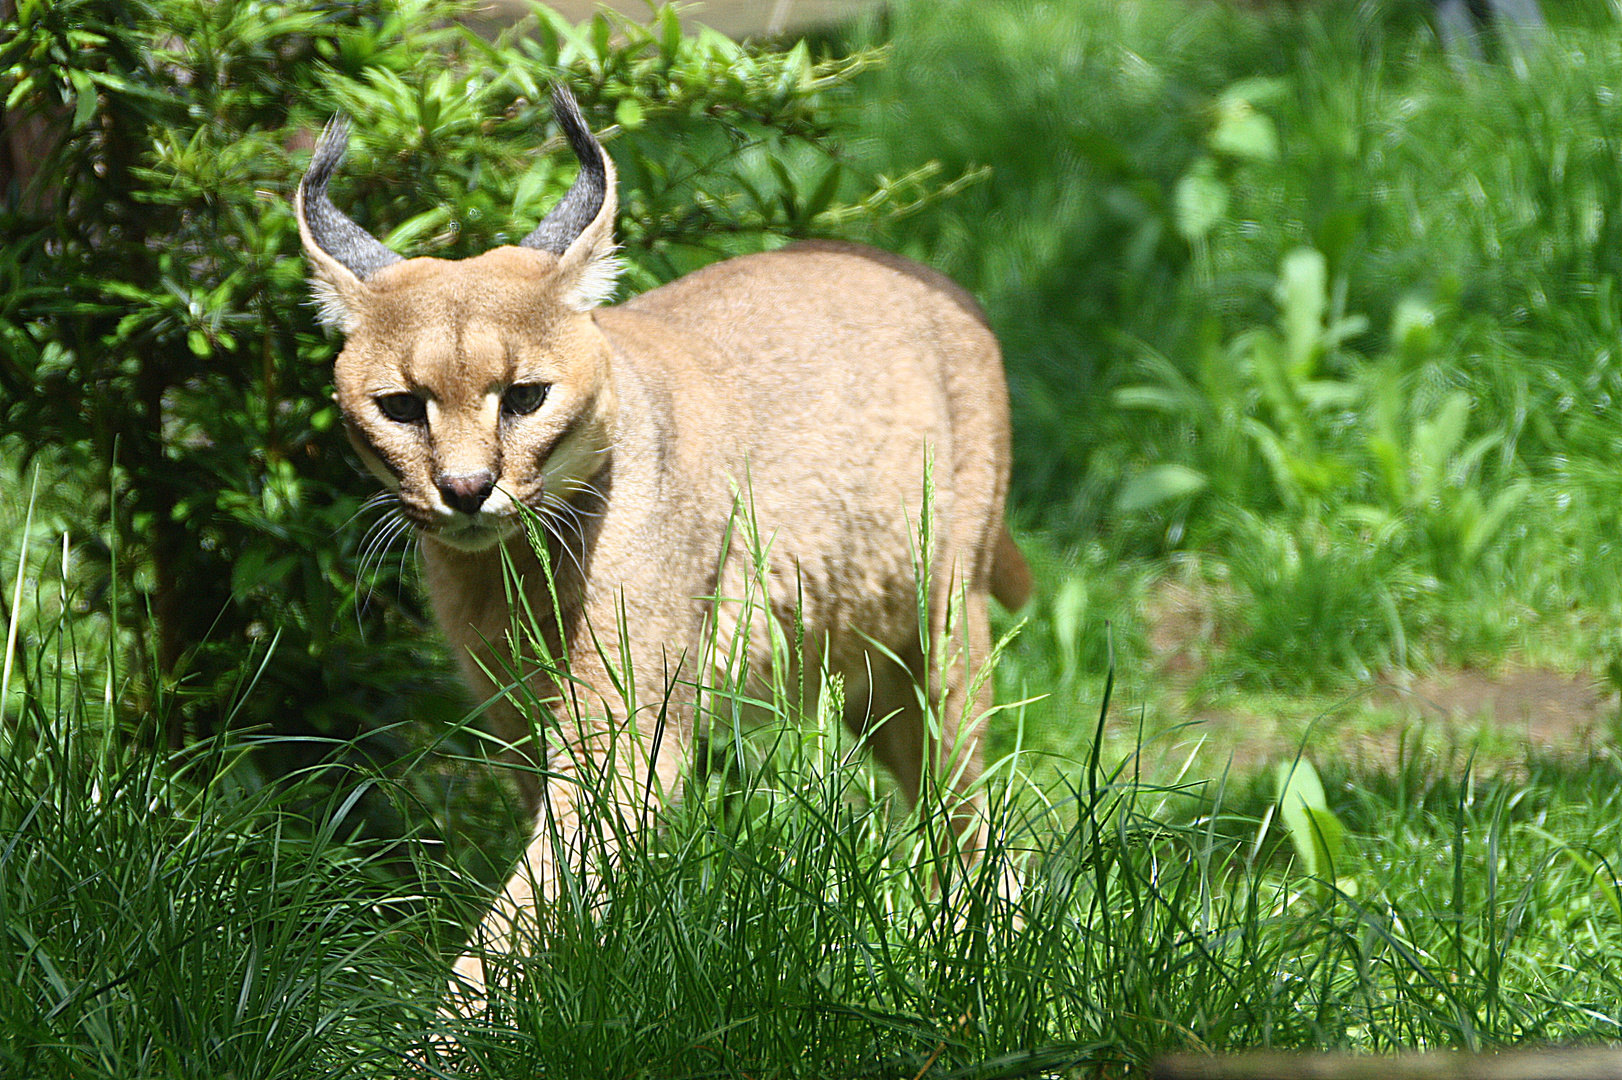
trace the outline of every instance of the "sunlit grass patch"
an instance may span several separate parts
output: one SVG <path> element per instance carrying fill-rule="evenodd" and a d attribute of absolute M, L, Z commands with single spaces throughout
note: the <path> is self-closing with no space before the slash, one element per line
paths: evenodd
<path fill-rule="evenodd" d="M 553 910 L 541 946 L 503 962 L 489 1011 L 453 1026 L 461 1047 L 435 1065 L 453 1075 L 843 1076 L 1072 1075 L 1143 1064 L 1165 1049 L 1269 1045 L 1375 1049 L 1609 1037 L 1622 968 L 1622 905 L 1609 861 L 1617 839 L 1617 761 L 1529 757 L 1512 775 L 1474 767 L 1469 755 L 1406 751 L 1374 772 L 1343 765 L 1330 748 L 1315 752 L 1325 812 L 1339 823 L 1331 886 L 1304 876 L 1300 828 L 1286 827 L 1272 783 L 1204 764 L 1155 778 L 1153 736 L 1114 735 L 1094 745 L 1107 686 L 1073 692 L 1086 745 L 1059 755 L 1047 784 L 1018 784 L 1014 768 L 988 791 L 984 853 L 943 880 L 913 817 L 897 812 L 858 755 L 826 754 L 815 723 L 767 739 L 749 768 L 712 776 L 604 868 L 597 903 Z M 274 789 L 236 783 L 232 744 L 199 745 L 177 757 L 127 742 L 90 711 L 11 711 L 0 753 L 0 896 L 10 977 L 0 984 L 0 1053 L 26 1076 L 392 1076 L 429 1051 L 456 934 L 445 923 L 475 913 L 474 892 L 419 855 L 410 874 L 356 834 L 354 788 L 335 797 L 314 773 Z M 1003 717 L 994 745 L 1018 744 L 1028 764 L 1044 750 L 1034 704 Z M 326 791 L 319 813 L 293 811 L 293 799 Z M 382 775 L 359 782 L 407 792 Z"/>
<path fill-rule="evenodd" d="M 900 5 L 893 20 L 895 61 L 862 84 L 863 156 L 895 170 L 923 158 L 994 165 L 997 178 L 921 214 L 895 244 L 955 274 L 981 297 L 1006 347 L 1016 412 L 1015 505 L 1062 544 L 1101 547 L 1120 559 L 1190 553 L 1231 567 L 1238 628 L 1223 639 L 1251 683 L 1323 687 L 1391 666 L 1496 662 L 1527 648 L 1564 650 L 1563 662 L 1584 661 L 1601 647 L 1570 611 L 1615 613 L 1618 416 L 1616 207 L 1619 203 L 1616 13 L 1603 4 L 1562 6 L 1525 54 L 1499 63 L 1462 63 L 1442 52 L 1417 3 L 1196 8 L 1129 2 L 1016 7 Z M 1288 626 L 1294 602 L 1346 619 L 1344 631 L 1313 642 Z M 970 90 L 1032 83 L 1024 94 Z"/>

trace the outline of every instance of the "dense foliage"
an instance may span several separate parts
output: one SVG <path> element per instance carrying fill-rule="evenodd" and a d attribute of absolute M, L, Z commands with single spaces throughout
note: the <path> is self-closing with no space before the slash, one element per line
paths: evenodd
<path fill-rule="evenodd" d="M 1607 5 L 1550 5 L 1551 26 L 1489 64 L 1444 55 L 1418 3 L 1292 5 L 1048 3 L 896 5 L 891 18 L 892 60 L 863 83 L 863 160 L 888 170 L 937 159 L 949 170 L 986 162 L 995 178 L 913 218 L 898 245 L 949 272 L 980 295 L 1007 349 L 1015 402 L 1017 512 L 1072 545 L 1096 544 L 1104 561 L 1192 553 L 1211 592 L 1236 598 L 1222 620 L 1225 672 L 1256 686 L 1331 686 L 1389 666 L 1491 660 L 1576 610 L 1597 623 L 1616 614 L 1617 455 L 1622 448 L 1617 286 L 1622 265 L 1622 58 Z M 1615 643 L 1556 630 L 1569 661 L 1610 662 Z M 1021 93 L 964 93 L 964 86 L 1021 87 Z"/>

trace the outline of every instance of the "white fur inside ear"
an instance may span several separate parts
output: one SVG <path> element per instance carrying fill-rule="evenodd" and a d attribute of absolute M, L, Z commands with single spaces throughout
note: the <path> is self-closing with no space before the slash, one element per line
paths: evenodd
<path fill-rule="evenodd" d="M 606 246 L 604 250 L 591 258 L 580 269 L 576 278 L 564 291 L 563 301 L 573 310 L 586 311 L 604 304 L 611 298 L 615 290 L 622 263 L 617 253 L 617 246 Z"/>
<path fill-rule="evenodd" d="M 339 289 L 330 282 L 321 277 L 317 276 L 310 279 L 312 299 L 318 310 L 317 318 L 322 325 L 347 334 L 354 328 L 355 319 L 349 306 L 345 302 Z"/>

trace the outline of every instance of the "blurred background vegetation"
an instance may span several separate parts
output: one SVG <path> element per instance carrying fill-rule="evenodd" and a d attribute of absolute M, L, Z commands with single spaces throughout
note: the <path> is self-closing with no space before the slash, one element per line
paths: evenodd
<path fill-rule="evenodd" d="M 433 857 L 496 876 L 508 848 L 480 840 L 500 815 L 468 759 L 480 744 L 457 723 L 468 711 L 425 616 L 408 544 L 372 530 L 371 482 L 350 455 L 328 394 L 336 342 L 316 327 L 288 199 L 324 119 L 343 111 L 358 121 L 337 201 L 403 254 L 460 257 L 522 235 L 573 177 L 544 102 L 549 79 L 566 77 L 619 165 L 626 296 L 721 257 L 815 235 L 866 240 L 929 262 L 976 293 L 1004 345 L 1013 394 L 1016 466 L 1010 512 L 1042 585 L 997 673 L 1003 701 L 1039 696 L 993 739 L 1052 754 L 1056 778 L 1076 784 L 1113 664 L 1125 743 L 1201 720 L 1214 730 L 1280 725 L 1275 757 L 1350 695 L 1435 672 L 1535 666 L 1596 688 L 1587 719 L 1612 736 L 1622 667 L 1622 418 L 1622 294 L 1622 16 L 1609 0 L 1548 4 L 1549 26 L 1466 55 L 1441 48 L 1426 0 L 1230 4 L 1207 0 L 898 0 L 847 25 L 740 45 L 661 9 L 573 24 L 541 6 L 512 30 L 468 32 L 443 0 L 283 3 L 266 0 L 3 0 L 0 60 L 0 584 L 0 626 L 16 631 L 0 701 L 8 754 L 24 763 L 63 716 L 117 754 L 246 747 L 230 773 L 251 788 L 302 771 L 321 780 L 300 799 L 349 812 L 340 778 L 358 778 L 366 832 L 390 840 L 430 820 L 447 843 Z M 14 825 L 60 776 L 21 769 L 2 815 Z M 386 844 L 365 872 L 389 879 L 405 856 Z M 1401 793 L 1355 820 L 1367 828 L 1409 797 Z"/>
<path fill-rule="evenodd" d="M 864 159 L 887 169 L 937 159 L 949 173 L 986 162 L 993 179 L 910 220 L 894 243 L 948 271 L 981 295 L 1008 349 L 1017 431 L 1015 515 L 1067 544 L 1098 545 L 1112 558 L 1213 555 L 1256 612 L 1236 616 L 1234 645 L 1257 677 L 1293 683 L 1449 658 L 1479 661 L 1522 641 L 1532 624 L 1576 610 L 1614 622 L 1615 451 L 1618 445 L 1616 307 L 1619 122 L 1612 10 L 1563 4 L 1543 46 L 1496 65 L 1448 63 L 1416 4 L 1324 4 L 1286 11 L 1219 5 L 1033 5 L 968 11 L 952 5 L 895 8 L 891 59 L 858 96 Z M 1278 590 L 1350 639 L 1328 653 L 1303 640 L 1265 640 Z"/>
<path fill-rule="evenodd" d="M 880 27 L 888 62 L 853 88 L 853 150 L 864 168 L 895 171 L 937 161 L 947 177 L 984 164 L 989 179 L 915 214 L 880 240 L 949 272 L 981 297 L 1005 346 L 1014 398 L 1016 461 L 1012 514 L 1056 554 L 1043 604 L 1002 678 L 1011 694 L 1023 663 L 1031 691 L 1051 693 L 1053 727 L 1098 693 L 1096 674 L 1073 704 L 1064 704 L 1066 677 L 1103 671 L 1110 635 L 1126 672 L 1152 673 L 1133 692 L 1152 703 L 1163 695 L 1162 661 L 1179 652 L 1195 699 L 1251 715 L 1320 713 L 1331 698 L 1404 672 L 1541 663 L 1601 680 L 1597 700 L 1613 702 L 1618 666 L 1617 483 L 1617 306 L 1619 175 L 1616 12 L 1610 4 L 1551 5 L 1549 26 L 1526 40 L 1489 41 L 1486 64 L 1441 49 L 1426 3 L 1136 4 L 893 5 Z M 1194 711 L 1180 695 L 1166 713 L 1174 724 Z"/>

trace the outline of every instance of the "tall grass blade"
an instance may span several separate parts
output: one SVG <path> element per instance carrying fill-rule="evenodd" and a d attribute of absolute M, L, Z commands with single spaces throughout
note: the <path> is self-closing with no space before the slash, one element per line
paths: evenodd
<path fill-rule="evenodd" d="M 21 618 L 22 602 L 27 573 L 27 560 L 32 537 L 32 528 L 38 488 L 39 469 L 37 464 L 33 471 L 24 525 L 19 540 L 19 549 L 16 573 L 6 635 L 6 642 L 3 663 L 0 663 L 0 715 L 3 713 L 9 698 L 9 691 Z"/>

